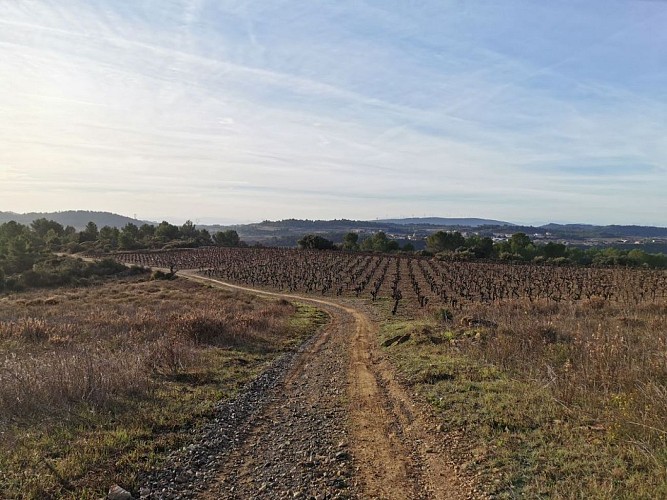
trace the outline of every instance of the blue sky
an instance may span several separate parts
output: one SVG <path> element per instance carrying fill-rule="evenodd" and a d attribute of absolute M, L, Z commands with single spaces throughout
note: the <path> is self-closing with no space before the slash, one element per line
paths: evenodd
<path fill-rule="evenodd" d="M 667 1 L 405 1 L 33 0 L 0 2 L 0 210 L 37 211 L 76 209 L 107 210 L 148 219 L 216 221 L 250 221 L 286 218 L 343 218 L 364 219 L 407 216 L 473 216 L 531 223 L 557 221 L 667 225 Z"/>

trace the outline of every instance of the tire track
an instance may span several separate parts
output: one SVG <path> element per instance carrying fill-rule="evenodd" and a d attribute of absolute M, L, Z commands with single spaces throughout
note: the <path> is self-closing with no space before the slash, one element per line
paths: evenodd
<path fill-rule="evenodd" d="M 329 313 L 332 321 L 309 348 L 298 355 L 279 388 L 277 395 L 260 417 L 249 438 L 227 457 L 228 464 L 218 478 L 217 487 L 201 498 L 242 498 L 246 495 L 274 498 L 282 497 L 264 483 L 258 486 L 256 478 L 257 462 L 263 460 L 262 444 L 277 446 L 281 441 L 290 443 L 293 435 L 281 436 L 281 427 L 290 427 L 302 419 L 297 412 L 305 412 L 308 419 L 319 412 L 346 420 L 345 449 L 349 446 L 354 472 L 347 471 L 331 457 L 303 457 L 292 454 L 288 448 L 270 458 L 288 463 L 288 474 L 303 474 L 304 470 L 323 463 L 320 474 L 338 474 L 333 481 L 319 482 L 334 488 L 324 498 L 334 498 L 336 490 L 348 497 L 399 499 L 457 499 L 478 497 L 473 486 L 455 472 L 454 465 L 448 457 L 445 441 L 436 431 L 436 423 L 428 410 L 416 404 L 395 378 L 393 369 L 384 358 L 377 344 L 377 329 L 364 312 L 347 301 L 336 302 L 307 296 L 266 291 L 236 285 L 197 275 L 192 271 L 181 271 L 180 276 L 202 283 L 264 296 L 295 300 L 316 305 Z M 342 408 L 333 408 L 336 404 L 327 390 L 327 383 L 339 391 L 330 375 L 335 366 L 342 367 L 343 389 L 348 397 Z M 295 498 L 319 497 L 312 492 L 292 489 L 288 492 Z M 344 457 L 346 451 L 336 451 L 335 457 Z M 340 356 L 332 366 L 332 356 Z"/>

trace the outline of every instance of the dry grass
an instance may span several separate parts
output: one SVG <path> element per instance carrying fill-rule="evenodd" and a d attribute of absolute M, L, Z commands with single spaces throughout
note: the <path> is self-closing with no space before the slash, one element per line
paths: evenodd
<path fill-rule="evenodd" d="M 184 281 L 146 281 L 134 278 L 86 288 L 74 288 L 10 295 L 0 298 L 0 489 L 0 497 L 46 498 L 55 496 L 96 497 L 114 481 L 120 481 L 130 489 L 139 469 L 159 460 L 160 456 L 183 440 L 179 430 L 197 424 L 198 418 L 207 416 L 218 399 L 233 394 L 277 354 L 298 344 L 318 326 L 322 319 L 316 311 L 282 301 L 261 300 Z"/>
<path fill-rule="evenodd" d="M 667 434 L 667 397 L 667 304 L 627 307 L 596 301 L 586 301 L 579 303 L 507 303 L 495 308 L 477 307 L 469 313 L 497 322 L 498 330 L 484 332 L 484 341 L 469 342 L 460 346 L 465 352 L 549 388 L 550 393 L 564 406 L 582 409 L 594 420 L 607 427 L 609 436 L 627 440 L 637 440 L 650 447 L 664 445 Z"/>
<path fill-rule="evenodd" d="M 182 282 L 176 284 L 134 281 L 88 290 L 72 290 L 42 300 L 37 293 L 6 298 L 0 301 L 0 340 L 4 345 L 0 362 L 0 425 L 12 416 L 51 415 L 58 409 L 66 410 L 70 405 L 85 402 L 97 408 L 102 407 L 118 396 L 134 396 L 151 392 L 156 374 L 175 374 L 196 364 L 203 348 L 208 346 L 261 352 L 276 349 L 276 338 L 284 333 L 285 318 L 294 311 L 290 304 L 266 303 L 236 298 L 221 292 Z"/>
<path fill-rule="evenodd" d="M 473 474 L 477 474 L 490 493 L 503 497 L 596 498 L 659 498 L 667 495 L 667 304 L 626 305 L 596 300 L 575 302 L 534 302 L 519 300 L 490 305 L 473 303 L 449 320 L 440 311 L 384 323 L 381 340 L 410 332 L 411 342 L 386 348 L 405 376 L 442 412 L 446 428 L 460 448 L 459 459 Z"/>

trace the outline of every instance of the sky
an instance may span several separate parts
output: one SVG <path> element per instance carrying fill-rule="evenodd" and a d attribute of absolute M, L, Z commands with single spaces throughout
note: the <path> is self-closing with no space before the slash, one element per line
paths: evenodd
<path fill-rule="evenodd" d="M 482 217 L 521 223 L 569 222 L 667 225 L 667 1 L 403 0 L 254 1 L 196 0 L 0 0 L 0 210 L 19 212 L 81 209 L 110 211 L 143 219 L 231 223 L 292 218 L 325 219 L 366 219 L 421 216 Z"/>

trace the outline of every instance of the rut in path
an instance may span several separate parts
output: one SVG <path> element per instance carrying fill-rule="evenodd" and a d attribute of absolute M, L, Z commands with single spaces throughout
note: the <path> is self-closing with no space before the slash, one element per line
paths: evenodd
<path fill-rule="evenodd" d="M 199 498 L 326 498 L 449 499 L 474 498 L 478 496 L 470 483 L 456 474 L 453 463 L 448 459 L 445 436 L 436 432 L 436 424 L 427 410 L 414 402 L 394 377 L 393 372 L 377 347 L 375 326 L 362 311 L 349 301 L 336 302 L 308 297 L 255 290 L 202 277 L 188 271 L 180 274 L 190 279 L 230 289 L 310 303 L 328 312 L 332 320 L 304 350 L 297 355 L 287 372 L 272 390 L 267 402 L 240 431 L 238 440 L 219 460 L 217 477 Z"/>

